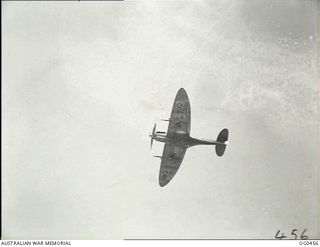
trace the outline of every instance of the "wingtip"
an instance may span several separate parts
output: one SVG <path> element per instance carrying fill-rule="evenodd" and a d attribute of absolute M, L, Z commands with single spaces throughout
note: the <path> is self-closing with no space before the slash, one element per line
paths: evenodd
<path fill-rule="evenodd" d="M 185 89 L 184 88 L 180 88 L 177 93 L 177 96 L 184 97 L 188 97 L 188 95 Z"/>
<path fill-rule="evenodd" d="M 164 180 L 159 180 L 159 186 L 162 187 L 166 186 L 169 182 L 170 181 Z"/>

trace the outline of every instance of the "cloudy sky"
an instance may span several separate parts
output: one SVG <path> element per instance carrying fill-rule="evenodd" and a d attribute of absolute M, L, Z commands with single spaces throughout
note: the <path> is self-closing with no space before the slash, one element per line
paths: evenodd
<path fill-rule="evenodd" d="M 131 238 L 273 238 L 278 229 L 289 235 L 294 228 L 299 234 L 306 228 L 309 238 L 319 238 L 319 146 L 318 71 L 317 58 L 320 34 L 318 29 L 319 1 L 280 1 L 216 1 L 112 2 L 2 2 L 2 63 L 3 115 L 2 164 L 2 233 L 4 239 L 108 239 Z M 192 119 L 191 136 L 215 139 L 222 127 L 230 130 L 230 143 L 223 157 L 217 157 L 212 146 L 190 147 L 175 178 L 164 189 L 158 186 L 159 161 L 151 155 L 161 155 L 164 144 L 156 143 L 150 152 L 148 134 L 156 121 L 162 131 L 168 126 L 159 119 L 169 117 L 176 91 L 181 87 L 185 88 L 190 98 Z"/>

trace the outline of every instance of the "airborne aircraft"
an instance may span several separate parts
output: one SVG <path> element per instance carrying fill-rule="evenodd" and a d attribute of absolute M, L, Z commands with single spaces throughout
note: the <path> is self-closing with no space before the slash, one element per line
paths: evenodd
<path fill-rule="evenodd" d="M 156 125 L 155 123 L 151 136 L 151 148 L 154 140 L 165 143 L 162 156 L 153 156 L 161 159 L 161 163 L 159 177 L 159 185 L 162 187 L 168 184 L 173 179 L 181 164 L 188 147 L 199 145 L 215 145 L 215 151 L 218 156 L 222 156 L 225 151 L 228 139 L 228 129 L 223 129 L 219 134 L 216 141 L 195 139 L 190 136 L 191 114 L 190 104 L 188 96 L 184 88 L 180 88 L 176 95 L 170 118 L 162 121 L 169 121 L 167 133 L 160 131 L 156 131 Z"/>

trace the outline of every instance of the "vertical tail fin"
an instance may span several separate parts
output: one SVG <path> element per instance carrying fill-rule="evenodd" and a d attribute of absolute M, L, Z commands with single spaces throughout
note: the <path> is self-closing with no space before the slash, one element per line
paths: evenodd
<path fill-rule="evenodd" d="M 228 129 L 223 129 L 219 134 L 217 138 L 217 142 L 223 143 L 221 144 L 216 144 L 215 149 L 216 149 L 216 153 L 218 156 L 222 156 L 224 154 L 226 147 L 228 139 L 229 132 Z"/>

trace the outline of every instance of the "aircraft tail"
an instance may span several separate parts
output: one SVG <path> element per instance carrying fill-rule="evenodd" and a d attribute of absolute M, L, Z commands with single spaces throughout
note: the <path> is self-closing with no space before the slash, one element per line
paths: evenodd
<path fill-rule="evenodd" d="M 216 144 L 215 148 L 216 152 L 216 153 L 218 156 L 222 156 L 224 153 L 227 145 L 228 137 L 229 134 L 228 129 L 223 129 L 219 134 L 217 138 L 217 142 L 222 143 L 220 144 Z"/>

